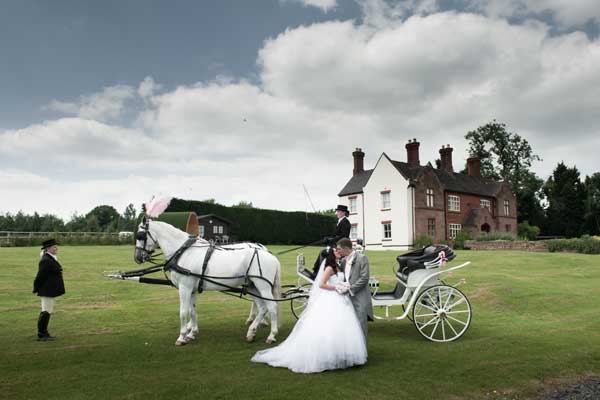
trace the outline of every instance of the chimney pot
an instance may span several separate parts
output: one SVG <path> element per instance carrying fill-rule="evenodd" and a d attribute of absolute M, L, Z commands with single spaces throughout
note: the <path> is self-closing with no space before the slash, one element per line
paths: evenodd
<path fill-rule="evenodd" d="M 481 177 L 481 162 L 479 158 L 477 157 L 471 157 L 467 159 L 467 171 L 469 176 L 477 177 Z"/>
<path fill-rule="evenodd" d="M 352 153 L 354 161 L 353 177 L 354 176 L 355 176 L 363 172 L 364 172 L 364 158 L 365 154 L 362 150 L 362 149 L 357 147 L 353 153 Z"/>
<path fill-rule="evenodd" d="M 405 147 L 407 151 L 407 163 L 408 163 L 410 167 L 416 167 L 420 166 L 419 153 L 419 148 L 420 144 L 415 138 L 411 142 L 410 138 L 409 140 Z"/>
<path fill-rule="evenodd" d="M 439 152 L 440 154 L 441 165 L 441 169 L 453 174 L 452 153 L 453 149 L 451 148 L 449 144 L 445 147 L 442 144 L 442 147 Z"/>

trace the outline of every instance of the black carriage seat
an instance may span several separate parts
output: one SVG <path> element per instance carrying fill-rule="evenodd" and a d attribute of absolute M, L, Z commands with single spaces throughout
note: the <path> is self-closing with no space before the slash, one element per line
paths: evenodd
<path fill-rule="evenodd" d="M 373 297 L 374 299 L 381 300 L 393 300 L 401 298 L 404 293 L 406 287 L 398 282 L 397 281 L 395 289 L 391 291 L 379 292 L 377 292 Z"/>
<path fill-rule="evenodd" d="M 446 245 L 430 245 L 414 251 L 398 256 L 397 259 L 399 266 L 397 273 L 398 277 L 405 282 L 407 281 L 409 273 L 417 270 L 426 268 L 425 263 L 430 262 L 438 258 L 440 252 L 444 251 L 447 261 L 448 262 L 452 261 L 456 255 L 450 247 Z"/>

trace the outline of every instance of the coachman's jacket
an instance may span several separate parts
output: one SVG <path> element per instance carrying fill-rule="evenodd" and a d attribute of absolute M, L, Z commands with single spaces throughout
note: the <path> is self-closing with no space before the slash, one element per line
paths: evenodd
<path fill-rule="evenodd" d="M 334 232 L 334 237 L 328 239 L 328 246 L 334 247 L 339 240 L 343 238 L 349 238 L 351 230 L 351 224 L 347 217 L 343 217 L 339 222 L 336 227 L 335 234 Z"/>
<path fill-rule="evenodd" d="M 34 281 L 34 285 L 33 292 L 39 296 L 48 297 L 57 297 L 65 293 L 65 289 L 62 274 L 62 267 L 52 256 L 46 253 L 42 257 L 39 263 L 39 269 L 36 277 Z"/>

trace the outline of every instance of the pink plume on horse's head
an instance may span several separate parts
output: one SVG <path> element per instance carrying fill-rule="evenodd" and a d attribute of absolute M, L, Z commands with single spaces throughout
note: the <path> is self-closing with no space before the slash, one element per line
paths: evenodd
<path fill-rule="evenodd" d="M 163 196 L 161 197 L 155 197 L 149 202 L 145 204 L 146 210 L 146 215 L 153 218 L 156 218 L 166 210 L 169 204 L 173 197 L 167 196 Z"/>

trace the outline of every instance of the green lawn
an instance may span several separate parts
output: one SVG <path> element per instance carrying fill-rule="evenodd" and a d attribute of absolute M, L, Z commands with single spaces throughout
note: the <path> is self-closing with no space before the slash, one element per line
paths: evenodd
<path fill-rule="evenodd" d="M 550 382 L 572 379 L 585 375 L 600 375 L 600 256 L 559 253 L 490 252 L 461 251 L 453 264 L 469 260 L 473 263 L 445 281 L 452 283 L 466 277 L 467 283 L 460 287 L 470 299 L 475 314 L 469 331 L 456 343 L 438 344 L 424 340 L 409 321 L 375 322 L 369 325 L 369 362 L 365 367 L 312 375 L 295 374 L 285 369 L 253 364 L 249 360 L 256 350 L 265 348 L 266 328 L 260 329 L 257 342 L 248 345 L 242 340 L 246 330 L 244 323 L 250 303 L 217 293 L 200 295 L 198 303 L 200 337 L 195 343 L 179 348 L 174 346 L 179 326 L 177 292 L 173 288 L 104 279 L 102 273 L 106 270 L 138 268 L 132 261 L 132 248 L 128 246 L 102 247 L 64 247 L 60 248 L 60 260 L 63 265 L 67 294 L 59 299 L 49 330 L 59 338 L 56 342 L 35 342 L 39 299 L 30 292 L 39 254 L 38 248 L 0 248 L 0 397 L 24 399 L 151 399 L 158 398 L 181 399 L 237 398 L 250 399 L 340 398 L 417 399 L 525 398 Z M 391 284 L 391 270 L 395 265 L 396 252 L 366 252 L 371 261 L 371 275 Z M 285 283 L 295 283 L 295 253 L 281 255 Z M 284 340 L 295 322 L 286 302 L 283 311 L 284 318 L 279 338 Z M 318 249 L 310 248 L 305 252 L 307 263 L 311 263 Z M 285 248 L 274 246 L 270 250 L 276 252 Z"/>

